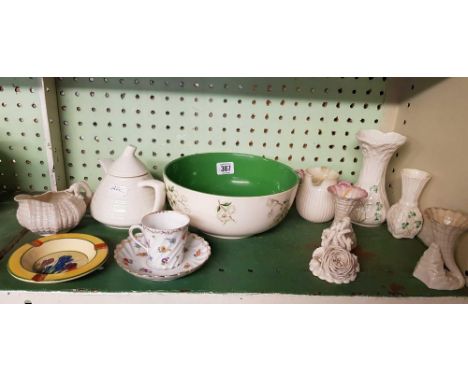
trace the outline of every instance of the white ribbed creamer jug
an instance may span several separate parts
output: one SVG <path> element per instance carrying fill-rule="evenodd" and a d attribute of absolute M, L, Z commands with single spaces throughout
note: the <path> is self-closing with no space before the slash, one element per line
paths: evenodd
<path fill-rule="evenodd" d="M 296 207 L 299 213 L 303 218 L 312 222 L 319 223 L 330 221 L 334 216 L 334 200 L 332 195 L 328 192 L 327 188 L 337 183 L 339 175 L 336 171 L 326 167 L 316 167 L 314 168 L 309 168 L 304 171 L 299 171 L 302 179 L 296 198 Z"/>

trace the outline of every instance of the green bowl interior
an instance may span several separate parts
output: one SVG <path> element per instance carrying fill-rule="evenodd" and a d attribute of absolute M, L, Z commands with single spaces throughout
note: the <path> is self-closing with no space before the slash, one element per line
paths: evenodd
<path fill-rule="evenodd" d="M 165 174 L 168 179 L 181 186 L 189 189 L 205 193 L 223 196 L 259 196 L 275 194 L 289 190 L 298 183 L 298 175 L 288 166 L 272 160 L 253 155 L 229 153 L 204 153 L 181 157 L 169 163 L 165 169 Z M 231 162 L 234 164 L 234 173 L 218 175 L 218 164 Z"/>

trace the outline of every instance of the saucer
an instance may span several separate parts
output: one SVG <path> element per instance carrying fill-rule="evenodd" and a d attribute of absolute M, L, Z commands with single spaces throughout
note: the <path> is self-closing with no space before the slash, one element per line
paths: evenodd
<path fill-rule="evenodd" d="M 116 247 L 114 253 L 114 257 L 118 265 L 127 272 L 137 277 L 153 281 L 168 281 L 183 277 L 193 272 L 202 266 L 208 259 L 211 253 L 211 249 L 208 243 L 202 238 L 195 234 L 189 233 L 184 249 L 184 258 L 182 262 L 178 267 L 166 270 L 161 270 L 148 267 L 147 262 L 148 254 L 128 237 L 119 243 Z M 144 234 L 140 233 L 135 235 L 136 238 L 145 244 Z"/>
<path fill-rule="evenodd" d="M 57 283 L 73 280 L 86 275 L 101 267 L 107 257 L 108 251 L 106 243 L 100 239 L 91 235 L 68 233 L 66 234 L 58 234 L 40 238 L 23 245 L 15 251 L 10 257 L 8 263 L 8 271 L 15 278 L 26 282 L 46 284 Z"/>

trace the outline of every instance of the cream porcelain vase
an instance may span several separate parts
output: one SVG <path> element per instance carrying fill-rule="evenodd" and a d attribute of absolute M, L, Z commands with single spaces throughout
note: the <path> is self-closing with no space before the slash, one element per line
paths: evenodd
<path fill-rule="evenodd" d="M 432 234 L 430 240 L 429 247 L 418 262 L 414 271 L 413 276 L 419 279 L 431 289 L 444 290 L 454 290 L 463 288 L 465 285 L 465 277 L 456 263 L 454 251 L 458 239 L 460 235 L 468 230 L 468 216 L 456 211 L 448 210 L 440 208 L 427 208 L 424 214 L 426 219 L 431 222 Z"/>
<path fill-rule="evenodd" d="M 345 181 L 340 181 L 335 185 L 328 187 L 328 192 L 334 196 L 335 208 L 335 216 L 331 228 L 341 223 L 342 220 L 347 219 L 349 220 L 349 216 L 352 212 L 356 205 L 368 195 L 366 191 Z M 347 236 L 350 238 L 351 248 L 355 248 L 357 245 L 357 239 L 351 224 L 350 224 Z M 334 233 L 334 230 L 329 231 Z"/>
<path fill-rule="evenodd" d="M 432 176 L 425 171 L 414 169 L 403 169 L 401 173 L 402 177 L 402 195 L 400 200 L 389 209 L 387 216 L 387 222 L 390 233 L 397 239 L 406 238 L 414 238 L 421 230 L 423 223 L 423 217 L 418 205 L 419 198 L 425 186 Z"/>
<path fill-rule="evenodd" d="M 371 129 L 367 130 L 360 130 L 356 136 L 361 145 L 363 157 L 363 165 L 356 185 L 362 188 L 368 192 L 368 197 L 355 207 L 351 216 L 353 223 L 364 226 L 371 227 L 376 227 L 383 223 L 386 219 L 386 214 L 389 208 L 385 187 L 385 177 L 388 164 L 394 152 L 402 145 L 406 142 L 407 137 L 393 132 L 385 133 L 378 130 Z"/>
<path fill-rule="evenodd" d="M 328 187 L 336 184 L 339 174 L 335 171 L 326 167 L 317 167 L 313 168 L 309 168 L 304 171 L 298 171 L 302 179 L 297 192 L 296 201 L 296 208 L 301 217 L 309 221 L 316 223 L 321 223 L 329 221 L 333 218 L 335 211 L 333 196 L 328 191 Z"/>
<path fill-rule="evenodd" d="M 132 225 L 140 223 L 142 217 L 149 213 L 159 211 L 163 209 L 165 202 L 165 187 L 163 182 L 154 179 L 141 162 L 135 156 L 136 147 L 129 145 L 118 159 L 114 161 L 108 159 L 100 160 L 100 163 L 105 173 L 105 176 L 97 188 L 91 203 L 91 214 L 98 221 L 113 228 L 126 229 Z"/>

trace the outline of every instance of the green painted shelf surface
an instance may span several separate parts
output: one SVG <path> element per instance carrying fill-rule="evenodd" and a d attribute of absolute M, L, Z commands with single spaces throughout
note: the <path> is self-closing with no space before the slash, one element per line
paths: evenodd
<path fill-rule="evenodd" d="M 301 219 L 293 207 L 284 221 L 276 228 L 260 235 L 241 240 L 225 240 L 203 235 L 210 243 L 213 255 L 200 270 L 184 278 L 166 282 L 153 282 L 136 278 L 128 274 L 115 263 L 112 250 L 118 242 L 126 237 L 126 231 L 107 228 L 90 217 L 85 217 L 81 223 L 73 232 L 93 234 L 105 240 L 111 249 L 108 259 L 102 269 L 80 279 L 64 283 L 51 285 L 32 284 L 19 281 L 8 274 L 7 267 L 8 253 L 0 262 L 0 290 L 9 291 L 122 292 L 152 292 L 237 293 L 274 293 L 303 295 L 415 297 L 424 296 L 468 296 L 468 287 L 458 291 L 432 291 L 412 276 L 413 269 L 426 247 L 418 240 L 397 240 L 392 238 L 385 226 L 374 228 L 355 227 L 359 245 L 357 249 L 361 270 L 355 282 L 345 285 L 328 284 L 312 275 L 308 266 L 312 251 L 319 245 L 321 233 L 329 224 L 314 224 Z M 3 247 L 21 230 L 15 219 L 15 205 L 9 201 L 0 203 L 1 231 L 0 243 Z M 35 235 L 28 232 L 15 247 L 35 239 Z"/>

